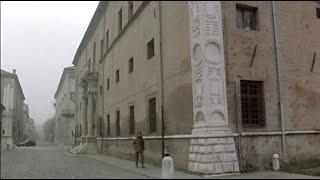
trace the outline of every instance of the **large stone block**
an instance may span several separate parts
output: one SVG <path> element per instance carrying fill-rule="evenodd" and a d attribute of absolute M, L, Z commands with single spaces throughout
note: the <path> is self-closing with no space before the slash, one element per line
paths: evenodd
<path fill-rule="evenodd" d="M 239 172 L 240 170 L 239 171 L 239 166 L 238 162 L 234 162 L 233 165 L 234 170 L 235 172 Z"/>
<path fill-rule="evenodd" d="M 236 151 L 235 146 L 234 144 L 229 144 L 231 145 L 225 145 L 225 151 L 228 152 L 235 152 Z"/>
<path fill-rule="evenodd" d="M 238 160 L 237 155 L 236 153 L 232 153 L 231 152 L 230 157 L 232 161 L 237 161 Z"/>
<path fill-rule="evenodd" d="M 223 173 L 222 166 L 222 164 L 220 163 L 214 163 L 214 172 L 215 174 L 219 174 Z"/>
<path fill-rule="evenodd" d="M 209 138 L 207 142 L 209 145 L 214 145 L 218 143 L 218 139 L 216 138 Z"/>
<path fill-rule="evenodd" d="M 215 153 L 224 152 L 224 145 L 215 145 L 214 147 L 214 151 Z"/>
<path fill-rule="evenodd" d="M 229 173 L 234 171 L 233 167 L 233 163 L 231 162 L 223 162 L 222 164 L 223 172 L 225 173 Z"/>

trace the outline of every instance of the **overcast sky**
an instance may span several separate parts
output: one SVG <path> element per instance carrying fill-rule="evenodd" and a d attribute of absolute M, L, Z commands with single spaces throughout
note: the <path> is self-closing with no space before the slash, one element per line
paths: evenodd
<path fill-rule="evenodd" d="M 1 1 L 1 69 L 12 72 L 12 69 L 16 69 L 19 80 L 26 98 L 25 103 L 29 104 L 29 115 L 39 125 L 54 114 L 54 110 L 52 103 L 54 99 L 54 95 L 64 68 L 72 65 L 73 57 L 98 4 L 98 1 L 46 2 L 5 2 Z"/>

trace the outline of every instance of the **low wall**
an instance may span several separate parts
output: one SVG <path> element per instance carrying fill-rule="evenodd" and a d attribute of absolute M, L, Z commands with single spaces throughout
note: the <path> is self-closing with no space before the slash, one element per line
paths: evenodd
<path fill-rule="evenodd" d="M 271 169 L 272 155 L 276 153 L 283 159 L 281 133 L 268 134 L 243 134 L 241 137 L 241 146 L 239 146 L 239 136 L 236 134 L 231 135 L 234 137 L 237 150 L 238 158 L 241 167 L 247 164 L 251 164 L 261 169 Z M 288 133 L 286 136 L 286 152 L 288 160 L 296 159 L 298 157 L 302 158 L 320 156 L 320 132 L 315 133 L 301 134 L 292 134 Z M 175 168 L 178 169 L 187 170 L 190 144 L 191 138 L 197 138 L 189 135 L 182 135 L 180 136 L 166 136 L 165 140 L 168 150 L 168 151 L 174 160 Z M 113 156 L 133 160 L 134 150 L 132 144 L 132 138 L 126 137 L 128 138 L 103 138 L 103 153 Z M 145 136 L 145 162 L 160 166 L 161 164 L 161 137 L 157 136 L 158 137 Z M 97 137 L 97 144 L 98 152 L 101 152 L 102 139 Z"/>

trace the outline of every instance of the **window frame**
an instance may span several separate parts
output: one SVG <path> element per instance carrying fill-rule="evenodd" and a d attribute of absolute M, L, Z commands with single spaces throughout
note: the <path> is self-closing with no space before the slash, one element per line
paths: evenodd
<path fill-rule="evenodd" d="M 110 136 L 111 135 L 110 130 L 110 114 L 107 114 L 107 136 Z"/>
<path fill-rule="evenodd" d="M 100 42 L 100 47 L 101 45 L 100 52 L 100 61 L 104 60 L 103 59 L 104 51 L 104 39 L 102 38 Z"/>
<path fill-rule="evenodd" d="M 134 70 L 134 60 L 133 55 L 128 61 L 128 73 L 131 74 Z"/>
<path fill-rule="evenodd" d="M 130 105 L 129 108 L 129 135 L 134 135 L 135 133 L 135 107 L 134 105 Z"/>
<path fill-rule="evenodd" d="M 149 42 L 148 40 L 147 47 L 147 60 L 152 59 L 153 56 L 154 58 L 155 54 L 154 39 L 153 37 Z M 152 44 L 152 47 L 151 46 Z M 151 50 L 152 49 L 152 52 Z"/>
<path fill-rule="evenodd" d="M 106 42 L 105 47 L 106 45 L 106 52 L 108 50 L 109 46 L 109 28 L 106 32 Z"/>
<path fill-rule="evenodd" d="M 122 23 L 123 19 L 122 8 L 120 8 L 120 10 L 118 12 L 118 35 L 122 30 L 123 29 L 122 25 L 123 21 Z"/>
<path fill-rule="evenodd" d="M 247 28 L 251 28 L 248 30 L 257 31 L 259 30 L 258 17 L 258 7 L 255 7 L 243 4 L 236 4 L 236 27 L 239 29 L 243 29 L 247 30 Z M 249 22 L 249 27 L 246 26 L 247 23 L 244 22 L 248 21 L 245 17 L 246 14 L 249 14 Z M 240 23 L 238 17 L 239 19 L 239 15 L 241 15 L 240 19 L 241 21 L 241 25 L 238 23 Z M 252 13 L 252 16 L 250 16 L 251 15 Z"/>
<path fill-rule="evenodd" d="M 120 81 L 120 71 L 121 70 L 117 69 L 116 74 L 116 83 L 117 85 Z"/>
<path fill-rule="evenodd" d="M 96 60 L 96 42 L 94 42 L 93 45 L 93 62 L 97 61 Z"/>
<path fill-rule="evenodd" d="M 264 92 L 264 82 L 262 81 L 244 80 L 240 80 L 240 94 L 241 102 L 240 100 L 241 106 L 241 119 L 242 127 L 265 127 L 266 123 L 265 107 Z M 258 116 L 256 117 L 252 119 L 253 116 Z M 253 94 L 254 90 L 255 91 L 257 92 Z M 251 88 L 254 87 L 256 88 Z"/>
<path fill-rule="evenodd" d="M 149 134 L 156 133 L 157 133 L 158 128 L 157 125 L 157 98 L 155 97 L 149 97 L 148 100 L 148 132 Z M 151 103 L 152 100 L 154 100 L 154 114 L 152 114 Z M 153 117 L 154 119 L 154 120 L 152 119 Z"/>
<path fill-rule="evenodd" d="M 109 90 L 110 86 L 110 82 L 108 81 L 110 81 L 108 77 L 107 79 L 107 90 Z"/>
<path fill-rule="evenodd" d="M 121 132 L 120 121 L 120 110 L 116 110 L 116 136 L 120 136 Z"/>

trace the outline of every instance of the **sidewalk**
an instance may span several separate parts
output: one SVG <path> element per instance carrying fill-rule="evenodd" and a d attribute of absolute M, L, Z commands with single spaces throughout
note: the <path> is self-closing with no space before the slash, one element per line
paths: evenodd
<path fill-rule="evenodd" d="M 158 167 L 149 164 L 145 164 L 145 168 L 136 168 L 135 166 L 135 162 L 127 160 L 125 160 L 109 156 L 98 154 L 82 154 L 82 156 L 84 156 L 97 160 L 102 161 L 110 165 L 120 168 L 151 178 L 162 178 L 162 169 Z M 198 179 L 203 178 L 203 177 L 185 173 L 178 171 L 175 170 L 174 177 L 176 179 Z"/>
<path fill-rule="evenodd" d="M 174 175 L 174 179 L 267 179 L 306 179 L 319 179 L 319 177 L 302 175 L 298 174 L 294 174 L 278 171 L 280 172 L 268 171 L 262 171 L 249 173 L 239 174 L 222 175 L 206 176 L 200 176 L 189 174 L 179 171 L 175 170 Z M 128 171 L 145 176 L 149 178 L 155 178 L 162 179 L 162 169 L 153 165 L 145 164 L 145 168 L 136 168 L 134 161 L 125 160 L 109 156 L 98 154 L 72 154 L 72 156 L 79 156 L 86 157 L 100 161 L 104 162 L 112 166 L 127 170 Z"/>

